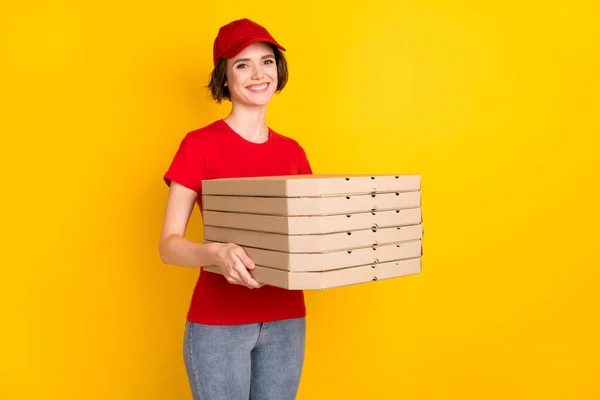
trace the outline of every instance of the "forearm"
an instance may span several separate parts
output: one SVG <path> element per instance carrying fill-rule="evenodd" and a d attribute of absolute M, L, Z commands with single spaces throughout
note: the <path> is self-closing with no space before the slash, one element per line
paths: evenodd
<path fill-rule="evenodd" d="M 214 264 L 217 256 L 218 251 L 222 244 L 218 243 L 200 243 L 192 241 L 180 235 L 170 235 L 161 240 L 159 247 L 160 256 L 162 261 L 166 264 L 175 265 L 185 267 L 200 267 Z"/>

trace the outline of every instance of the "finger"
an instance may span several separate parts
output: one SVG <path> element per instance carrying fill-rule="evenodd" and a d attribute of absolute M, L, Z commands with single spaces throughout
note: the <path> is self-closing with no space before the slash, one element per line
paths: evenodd
<path fill-rule="evenodd" d="M 236 270 L 232 268 L 231 271 L 225 274 L 224 275 L 227 281 L 231 284 L 244 285 Z"/>
<path fill-rule="evenodd" d="M 225 264 L 220 264 L 218 265 L 224 278 L 230 283 L 234 284 L 240 282 L 239 276 L 235 268 L 236 261 L 235 259 Z"/>
<path fill-rule="evenodd" d="M 238 263 L 236 263 L 235 269 L 243 284 L 250 288 L 259 288 L 260 284 L 254 279 L 246 268 L 242 263 L 240 260 Z"/>
<path fill-rule="evenodd" d="M 234 251 L 234 253 L 239 259 L 246 268 L 251 270 L 256 268 L 254 263 L 246 253 L 243 248 L 239 247 L 237 247 Z"/>

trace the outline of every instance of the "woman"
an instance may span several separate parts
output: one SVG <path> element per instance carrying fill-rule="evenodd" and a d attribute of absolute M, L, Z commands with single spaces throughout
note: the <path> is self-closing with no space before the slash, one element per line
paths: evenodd
<path fill-rule="evenodd" d="M 212 96 L 218 102 L 229 100 L 232 104 L 231 112 L 224 118 L 189 133 L 184 137 L 163 179 L 170 187 L 159 248 L 163 263 L 188 267 L 200 267 L 204 265 L 218 265 L 223 275 L 201 271 L 193 293 L 187 317 L 184 339 L 184 359 L 194 399 L 225 400 L 249 399 L 266 400 L 295 399 L 304 362 L 305 328 L 305 306 L 303 292 L 286 290 L 257 283 L 249 272 L 255 265 L 237 244 L 197 243 L 184 237 L 188 220 L 196 203 L 202 211 L 201 180 L 217 178 L 303 174 L 312 174 L 306 154 L 297 142 L 270 129 L 266 122 L 267 106 L 273 95 L 284 88 L 288 77 L 284 49 L 263 27 L 247 19 L 234 21 L 220 28 L 214 43 L 213 68 L 209 85 Z"/>

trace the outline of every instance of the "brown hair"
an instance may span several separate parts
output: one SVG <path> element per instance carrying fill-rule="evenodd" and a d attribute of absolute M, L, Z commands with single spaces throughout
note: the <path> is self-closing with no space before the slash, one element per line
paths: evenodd
<path fill-rule="evenodd" d="M 210 91 L 212 97 L 217 103 L 221 103 L 225 99 L 231 101 L 229 89 L 225 84 L 226 80 L 227 60 L 221 57 L 217 62 L 209 77 L 209 83 L 207 87 Z M 288 72 L 287 61 L 282 51 L 278 48 L 272 45 L 269 45 L 273 48 L 275 60 L 277 68 L 278 82 L 275 93 L 279 93 L 285 86 L 288 80 Z"/>

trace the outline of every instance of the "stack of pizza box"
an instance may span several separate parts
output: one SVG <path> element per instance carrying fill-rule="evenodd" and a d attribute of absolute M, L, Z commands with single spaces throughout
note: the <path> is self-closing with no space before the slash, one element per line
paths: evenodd
<path fill-rule="evenodd" d="M 423 227 L 422 220 L 420 175 L 314 175 L 211 179 L 203 181 L 202 197 L 205 242 L 235 243 L 243 248 L 257 266 L 249 272 L 258 282 L 291 290 L 316 290 L 357 284 L 421 273 Z M 215 273 L 220 273 L 216 266 L 205 266 L 204 270 Z"/>

